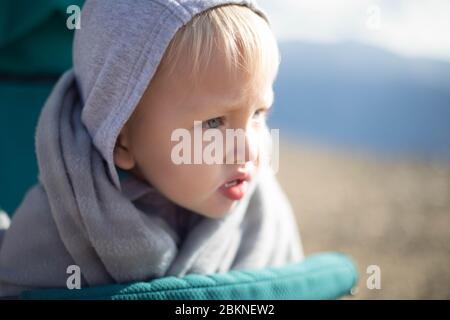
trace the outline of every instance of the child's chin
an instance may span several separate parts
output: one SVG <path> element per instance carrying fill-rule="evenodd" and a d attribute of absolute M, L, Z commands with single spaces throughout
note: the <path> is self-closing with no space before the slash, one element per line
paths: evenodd
<path fill-rule="evenodd" d="M 235 207 L 236 201 L 229 201 L 229 203 L 220 207 L 221 208 L 215 208 L 211 210 L 200 210 L 201 212 L 196 211 L 199 214 L 206 217 L 214 219 L 218 219 L 222 218 L 228 214 Z"/>

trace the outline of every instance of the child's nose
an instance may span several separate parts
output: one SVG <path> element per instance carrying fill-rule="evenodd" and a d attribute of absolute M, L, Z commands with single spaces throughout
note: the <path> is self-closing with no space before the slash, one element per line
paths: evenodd
<path fill-rule="evenodd" d="M 235 158 L 235 163 L 242 164 L 248 162 L 256 162 L 258 158 L 259 150 L 258 135 L 251 129 L 245 129 L 247 130 L 241 131 L 245 136 L 241 139 L 246 142 L 243 144 L 239 144 L 235 145 L 234 152 Z"/>
<path fill-rule="evenodd" d="M 250 133 L 246 135 L 246 147 L 245 156 L 246 154 L 245 161 L 248 162 L 256 162 L 258 158 L 259 152 L 259 140 L 256 134 L 252 131 Z"/>

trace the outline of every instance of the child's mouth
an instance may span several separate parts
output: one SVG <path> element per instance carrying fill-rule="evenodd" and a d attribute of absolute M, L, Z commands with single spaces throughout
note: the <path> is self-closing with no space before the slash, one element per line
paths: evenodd
<path fill-rule="evenodd" d="M 247 181 L 239 179 L 237 179 L 226 183 L 220 188 L 223 194 L 228 198 L 232 200 L 239 200 L 244 196 L 246 188 L 247 182 Z"/>
<path fill-rule="evenodd" d="M 242 199 L 245 194 L 247 187 L 249 176 L 246 174 L 242 174 L 239 178 L 231 180 L 224 184 L 220 189 L 223 194 L 228 198 L 232 200 L 238 200 Z"/>
<path fill-rule="evenodd" d="M 242 181 L 238 179 L 237 179 L 235 180 L 234 180 L 225 184 L 224 187 L 227 188 L 234 186 L 240 183 Z"/>

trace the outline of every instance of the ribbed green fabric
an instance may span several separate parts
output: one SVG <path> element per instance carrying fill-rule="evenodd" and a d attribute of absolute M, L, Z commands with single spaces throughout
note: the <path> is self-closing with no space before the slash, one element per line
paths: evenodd
<path fill-rule="evenodd" d="M 112 285 L 70 290 L 66 289 L 50 289 L 22 292 L 21 299 L 90 299 L 123 300 L 202 300 L 206 299 L 217 300 L 246 300 L 250 299 L 261 300 L 319 299 L 335 299 L 350 293 L 351 288 L 356 285 L 358 278 L 357 271 L 354 264 L 347 256 L 337 253 L 321 253 L 307 258 L 303 262 L 275 268 L 268 268 L 259 270 L 233 271 L 224 274 L 200 275 L 191 274 L 181 278 L 173 277 L 160 278 L 149 282 L 140 282 L 122 285 Z"/>

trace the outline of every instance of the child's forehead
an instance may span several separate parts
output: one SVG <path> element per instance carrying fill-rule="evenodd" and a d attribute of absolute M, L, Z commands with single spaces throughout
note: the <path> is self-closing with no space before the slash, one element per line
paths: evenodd
<path fill-rule="evenodd" d="M 240 56 L 227 54 L 226 49 L 223 42 L 218 41 L 207 54 L 192 55 L 189 46 L 180 46 L 175 59 L 170 55 L 162 60 L 158 73 L 164 80 L 164 89 L 172 92 L 178 100 L 184 100 L 179 104 L 184 107 L 189 104 L 195 110 L 200 110 L 214 106 L 215 111 L 222 106 L 226 108 L 233 108 L 238 106 L 258 104 L 269 108 L 273 101 L 273 95 L 272 86 L 278 70 L 278 55 L 274 52 L 264 54 L 257 50 L 261 55 L 250 60 L 251 53 L 249 48 L 240 48 L 240 55 L 247 58 L 236 61 Z"/>
<path fill-rule="evenodd" d="M 172 69 L 173 73 L 163 67 L 162 71 L 169 82 L 180 82 L 191 87 L 191 90 L 198 88 L 211 92 L 234 89 L 238 89 L 244 92 L 257 88 L 260 90 L 273 87 L 272 86 L 277 73 L 277 61 L 271 61 L 271 66 L 266 65 L 250 64 L 246 65 L 237 63 L 233 61 L 218 48 L 207 57 L 199 57 L 198 69 L 193 69 L 193 64 L 192 57 L 187 54 L 180 57 Z"/>
<path fill-rule="evenodd" d="M 264 83 L 260 81 L 256 81 L 255 78 L 242 77 L 228 78 L 224 76 L 214 76 L 214 73 L 211 73 L 190 86 L 187 90 L 187 94 L 183 102 L 184 106 L 189 108 L 191 112 L 201 113 L 213 110 L 220 113 L 227 113 L 245 107 L 264 107 L 268 108 L 273 104 L 274 95 L 271 80 Z"/>
<path fill-rule="evenodd" d="M 163 58 L 159 69 L 166 74 L 167 77 L 174 77 L 195 85 L 205 82 L 212 85 L 217 84 L 225 86 L 229 83 L 239 82 L 241 84 L 245 82 L 248 86 L 271 84 L 273 83 L 278 72 L 279 58 L 276 46 L 272 43 L 264 47 L 267 43 L 261 43 L 260 49 L 239 48 L 239 54 L 232 55 L 227 51 L 224 43 L 219 41 L 206 53 L 192 54 L 190 46 L 180 46 L 176 59 L 169 59 Z M 257 50 L 259 53 L 255 56 Z"/>

